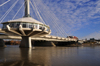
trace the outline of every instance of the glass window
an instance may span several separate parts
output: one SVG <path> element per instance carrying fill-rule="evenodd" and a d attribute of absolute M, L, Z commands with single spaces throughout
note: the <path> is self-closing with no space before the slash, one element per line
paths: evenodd
<path fill-rule="evenodd" d="M 29 25 L 33 26 L 29 23 L 21 23 L 23 28 L 29 28 L 30 26 Z"/>
<path fill-rule="evenodd" d="M 35 24 L 33 25 L 35 29 L 38 29 L 38 24 Z"/>
<path fill-rule="evenodd" d="M 19 22 L 16 22 L 14 25 L 15 28 L 18 28 L 20 24 Z"/>
<path fill-rule="evenodd" d="M 13 28 L 14 28 L 14 23 L 10 23 L 10 27 Z"/>
<path fill-rule="evenodd" d="M 26 28 L 29 28 L 29 23 L 26 23 Z"/>
<path fill-rule="evenodd" d="M 29 23 L 29 28 L 33 28 L 33 24 L 31 23 Z"/>
<path fill-rule="evenodd" d="M 10 23 L 10 27 L 13 28 L 18 28 L 20 24 L 19 22 L 13 22 L 15 23 Z"/>
<path fill-rule="evenodd" d="M 25 28 L 26 28 L 26 23 L 22 23 L 22 27 Z"/>
<path fill-rule="evenodd" d="M 8 23 L 4 24 L 3 25 L 3 29 L 5 29 L 8 24 Z"/>
<path fill-rule="evenodd" d="M 4 23 L 3 26 L 4 29 L 6 27 Z"/>

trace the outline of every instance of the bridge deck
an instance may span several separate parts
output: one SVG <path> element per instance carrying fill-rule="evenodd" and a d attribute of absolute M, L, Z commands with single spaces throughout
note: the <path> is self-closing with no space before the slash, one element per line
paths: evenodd
<path fill-rule="evenodd" d="M 37 37 L 31 36 L 31 40 L 37 40 L 42 41 L 40 40 L 45 41 L 59 41 L 64 42 L 73 41 L 77 41 L 77 39 L 67 38 L 60 37 L 56 36 L 47 35 L 45 36 Z M 0 39 L 20 39 L 21 40 L 22 39 L 21 36 L 10 34 L 12 35 L 0 34 Z M 0 33 L 5 33 L 5 32 L 0 29 Z"/>
<path fill-rule="evenodd" d="M 40 40 L 45 41 L 58 41 L 63 42 L 74 41 L 78 41 L 76 39 L 66 38 L 59 37 L 47 35 L 48 36 L 35 37 L 31 37 L 31 40 L 37 40 L 42 41 Z M 0 39 L 20 39 L 21 40 L 22 39 L 21 36 L 10 36 L 2 34 L 0 34 Z"/>

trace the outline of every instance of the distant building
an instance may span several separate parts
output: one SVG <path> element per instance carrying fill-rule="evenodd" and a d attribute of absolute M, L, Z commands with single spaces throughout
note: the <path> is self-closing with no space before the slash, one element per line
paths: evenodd
<path fill-rule="evenodd" d="M 96 39 L 94 38 L 90 38 L 91 41 L 94 41 Z"/>
<path fill-rule="evenodd" d="M 74 36 L 67 36 L 67 38 L 73 38 L 78 40 L 78 37 Z"/>

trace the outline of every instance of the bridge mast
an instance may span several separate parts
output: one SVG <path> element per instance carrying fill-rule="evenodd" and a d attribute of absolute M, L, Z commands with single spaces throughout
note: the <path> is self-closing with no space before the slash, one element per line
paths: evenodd
<path fill-rule="evenodd" d="M 25 2 L 25 13 L 24 17 L 31 17 L 30 14 L 30 3 L 29 5 L 30 1 L 31 0 L 24 0 Z"/>

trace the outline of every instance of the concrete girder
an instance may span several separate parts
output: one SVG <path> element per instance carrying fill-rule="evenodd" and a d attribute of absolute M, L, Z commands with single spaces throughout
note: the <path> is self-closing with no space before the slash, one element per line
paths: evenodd
<path fill-rule="evenodd" d="M 26 35 L 22 28 L 22 25 L 19 26 L 19 31 L 21 32 L 23 36 L 27 36 Z"/>
<path fill-rule="evenodd" d="M 18 35 L 22 35 L 21 34 L 13 30 L 11 30 L 9 25 L 7 25 L 7 30 Z"/>

